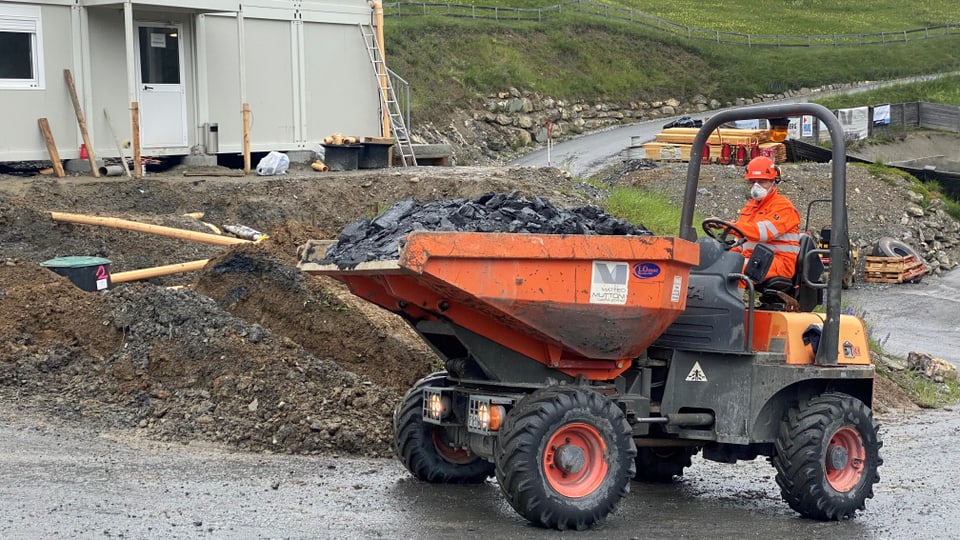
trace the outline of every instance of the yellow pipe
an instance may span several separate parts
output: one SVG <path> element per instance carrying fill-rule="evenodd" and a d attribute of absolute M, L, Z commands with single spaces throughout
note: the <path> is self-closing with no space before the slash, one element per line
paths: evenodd
<path fill-rule="evenodd" d="M 389 88 L 386 70 L 386 63 L 383 24 L 384 20 L 382 4 L 380 0 L 371 0 L 370 3 L 374 11 L 374 15 L 377 32 L 378 47 L 381 58 L 381 62 L 379 67 L 380 89 L 382 97 L 382 128 L 383 136 L 387 138 L 391 138 L 391 133 L 389 113 L 387 109 L 387 101 L 389 98 Z"/>
<path fill-rule="evenodd" d="M 111 282 L 115 284 L 124 282 L 137 281 L 170 274 L 201 270 L 208 263 L 209 259 L 195 261 L 141 269 L 122 272 L 111 274 Z"/>
<path fill-rule="evenodd" d="M 251 242 L 248 240 L 180 229 L 136 222 L 117 218 L 101 217 L 59 212 L 50 212 L 51 218 L 55 221 L 67 222 L 90 225 L 104 226 L 169 237 L 223 246 L 227 246 Z"/>

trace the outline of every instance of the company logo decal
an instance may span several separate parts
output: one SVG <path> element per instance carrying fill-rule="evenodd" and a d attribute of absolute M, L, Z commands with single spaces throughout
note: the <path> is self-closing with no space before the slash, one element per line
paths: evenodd
<path fill-rule="evenodd" d="M 633 275 L 638 278 L 643 279 L 649 279 L 658 276 L 661 272 L 660 266 L 654 263 L 646 262 L 636 263 L 633 267 Z"/>

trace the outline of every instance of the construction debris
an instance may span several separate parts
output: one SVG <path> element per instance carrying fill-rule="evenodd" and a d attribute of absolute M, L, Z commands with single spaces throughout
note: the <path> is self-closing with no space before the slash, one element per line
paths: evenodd
<path fill-rule="evenodd" d="M 222 229 L 242 239 L 258 242 L 270 237 L 266 234 L 244 225 L 224 225 Z"/>

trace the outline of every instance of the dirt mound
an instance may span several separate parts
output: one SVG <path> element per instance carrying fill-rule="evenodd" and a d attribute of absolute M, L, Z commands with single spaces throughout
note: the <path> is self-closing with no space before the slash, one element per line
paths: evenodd
<path fill-rule="evenodd" d="M 352 295 L 340 282 L 299 272 L 296 267 L 297 247 L 309 239 L 335 239 L 347 224 L 373 216 L 410 196 L 421 202 L 512 192 L 527 198 L 542 196 L 557 206 L 574 207 L 599 202 L 603 189 L 577 182 L 555 169 L 428 168 L 324 174 L 294 169 L 288 177 L 207 178 L 152 176 L 140 180 L 71 178 L 61 180 L 0 177 L 0 241 L 5 259 L 0 260 L 0 398 L 45 415 L 110 428 L 132 429 L 167 441 L 214 440 L 249 450 L 300 453 L 343 453 L 379 456 L 391 454 L 391 413 L 400 396 L 416 379 L 438 369 L 436 357 L 400 318 Z M 203 271 L 157 277 L 141 283 L 118 284 L 102 293 L 85 293 L 38 263 L 68 254 L 110 258 L 114 272 L 209 258 Z M 268 240 L 226 248 L 118 229 L 53 222 L 49 210 L 77 212 L 209 232 L 209 228 L 186 213 L 204 212 L 203 221 L 216 225 L 241 224 L 269 233 Z M 739 207 L 739 181 L 725 185 L 726 171 L 707 169 L 717 176 L 704 182 L 704 211 L 727 216 Z M 682 184 L 683 172 L 666 167 L 618 177 L 608 185 L 631 182 L 676 190 Z M 868 204 L 860 192 L 879 198 L 894 187 L 855 174 L 857 204 Z M 815 168 L 804 173 L 817 180 L 824 171 Z M 873 212 L 888 211 L 890 196 Z"/>
<path fill-rule="evenodd" d="M 0 391 L 4 398 L 49 414 L 84 419 L 109 428 L 137 428 L 161 439 L 176 440 L 199 438 L 229 443 L 243 449 L 306 453 L 339 452 L 377 456 L 390 454 L 390 415 L 402 389 L 380 385 L 346 370 L 329 355 L 316 356 L 288 338 L 268 331 L 259 323 L 250 323 L 222 309 L 213 299 L 188 289 L 176 290 L 144 284 L 126 284 L 102 294 L 84 293 L 65 280 L 57 279 L 35 285 L 4 281 L 3 313 L 18 316 L 4 318 L 0 333 L 6 337 L 0 369 Z M 4 268 L 23 274 L 42 274 L 44 270 L 29 263 L 17 262 Z M 336 344 L 344 355 L 361 353 L 353 343 L 343 340 Z M 294 269 L 266 265 L 278 275 L 296 275 Z M 283 298 L 293 298 L 297 293 L 283 292 Z M 258 260 L 251 267 L 264 267 Z M 244 287 L 240 280 L 232 288 Z"/>
<path fill-rule="evenodd" d="M 310 239 L 334 238 L 347 223 L 373 215 L 397 201 L 412 197 L 424 201 L 516 190 L 526 195 L 553 194 L 561 201 L 588 202 L 581 194 L 568 199 L 554 190 L 567 182 L 556 170 L 522 169 L 477 174 L 478 168 L 438 168 L 401 173 L 386 171 L 321 175 L 311 172 L 285 178 L 185 179 L 170 175 L 129 181 L 78 177 L 61 180 L 0 177 L 0 242 L 4 247 L 0 274 L 0 397 L 42 414 L 109 428 L 134 429 L 165 440 L 214 439 L 243 449 L 304 453 L 344 453 L 379 456 L 391 454 L 391 413 L 403 392 L 420 377 L 438 369 L 436 356 L 400 318 L 354 296 L 340 282 L 301 273 L 296 267 L 297 246 Z M 96 294 L 84 292 L 38 263 L 68 254 L 110 258 L 115 272 L 210 258 L 202 272 L 157 277 L 142 283 L 116 284 L 113 289 Z M 217 225 L 242 224 L 270 233 L 268 240 L 226 248 L 126 230 L 52 221 L 49 210 L 123 218 L 147 223 L 210 233 L 209 227 L 186 213 L 203 212 L 203 221 Z"/>

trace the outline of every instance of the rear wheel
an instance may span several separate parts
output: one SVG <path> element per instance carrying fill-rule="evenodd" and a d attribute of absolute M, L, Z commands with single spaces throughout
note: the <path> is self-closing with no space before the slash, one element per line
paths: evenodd
<path fill-rule="evenodd" d="M 642 447 L 638 449 L 636 460 L 636 480 L 652 482 L 671 482 L 675 476 L 682 476 L 684 469 L 692 464 L 691 458 L 698 452 L 695 447 Z"/>
<path fill-rule="evenodd" d="M 538 391 L 519 402 L 508 414 L 498 436 L 496 474 L 502 490 L 512 507 L 528 520 L 540 526 L 559 529 L 585 529 L 607 516 L 629 489 L 629 482 L 635 473 L 634 460 L 637 451 L 631 437 L 631 429 L 622 411 L 607 398 L 592 390 L 572 387 L 551 387 Z"/>
<path fill-rule="evenodd" d="M 494 465 L 465 449 L 453 447 L 449 442 L 446 429 L 423 421 L 422 388 L 429 386 L 437 387 L 448 386 L 445 372 L 438 372 L 419 380 L 407 393 L 394 412 L 394 441 L 397 454 L 403 464 L 418 479 L 433 483 L 481 483 L 494 474 Z"/>
<path fill-rule="evenodd" d="M 790 507 L 805 517 L 822 520 L 838 520 L 852 517 L 856 511 L 864 509 L 866 498 L 873 498 L 873 485 L 879 481 L 878 467 L 883 463 L 878 453 L 882 445 L 870 409 L 858 399 L 842 393 L 827 393 L 812 398 L 789 411 L 779 430 L 772 462 L 777 471 L 776 479 L 783 497 Z"/>

